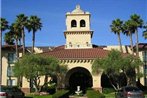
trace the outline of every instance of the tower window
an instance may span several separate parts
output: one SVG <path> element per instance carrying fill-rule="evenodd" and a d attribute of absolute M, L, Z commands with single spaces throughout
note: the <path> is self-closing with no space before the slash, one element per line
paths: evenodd
<path fill-rule="evenodd" d="M 89 46 L 89 44 L 90 43 L 86 42 L 86 45 Z"/>
<path fill-rule="evenodd" d="M 80 23 L 80 27 L 85 27 L 86 25 L 85 20 L 81 20 Z"/>
<path fill-rule="evenodd" d="M 72 47 L 72 43 L 70 42 L 69 41 L 69 46 Z"/>
<path fill-rule="evenodd" d="M 71 27 L 77 27 L 77 23 L 76 20 L 72 20 L 71 23 Z"/>

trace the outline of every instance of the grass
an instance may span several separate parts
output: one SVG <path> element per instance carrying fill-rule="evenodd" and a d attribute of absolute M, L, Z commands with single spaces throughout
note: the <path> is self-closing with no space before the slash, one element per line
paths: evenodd
<path fill-rule="evenodd" d="M 48 95 L 40 96 L 30 95 L 32 96 L 27 96 L 24 98 L 52 98 L 52 95 Z"/>
<path fill-rule="evenodd" d="M 115 93 L 111 93 L 109 94 L 105 94 L 105 98 L 115 98 Z M 147 94 L 146 93 L 145 98 L 147 98 Z"/>
<path fill-rule="evenodd" d="M 29 95 L 24 98 L 52 98 L 52 95 L 41 96 Z M 109 94 L 105 94 L 105 98 L 115 98 L 115 93 L 111 93 Z M 147 98 L 147 95 L 145 95 L 145 98 Z"/>
<path fill-rule="evenodd" d="M 108 94 L 104 94 L 105 96 L 105 98 L 115 98 L 115 93 L 112 93 Z"/>

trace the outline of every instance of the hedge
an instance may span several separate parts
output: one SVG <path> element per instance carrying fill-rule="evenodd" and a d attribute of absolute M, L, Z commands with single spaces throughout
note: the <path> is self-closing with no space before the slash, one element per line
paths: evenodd
<path fill-rule="evenodd" d="M 103 91 L 101 91 L 105 94 L 107 94 L 115 92 L 115 89 L 113 88 L 103 88 Z"/>
<path fill-rule="evenodd" d="M 67 90 L 60 90 L 58 91 L 54 94 L 53 94 L 52 98 L 69 98 L 69 91 Z"/>
<path fill-rule="evenodd" d="M 87 90 L 86 94 L 88 98 L 105 98 L 105 96 L 99 92 L 94 90 Z"/>

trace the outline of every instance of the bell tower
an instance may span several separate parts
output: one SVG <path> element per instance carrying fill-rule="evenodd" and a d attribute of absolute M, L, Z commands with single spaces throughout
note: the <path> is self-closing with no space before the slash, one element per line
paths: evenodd
<path fill-rule="evenodd" d="M 64 35 L 66 39 L 65 49 L 75 49 L 88 48 L 92 48 L 91 37 L 92 39 L 93 32 L 94 31 L 90 30 L 90 13 L 88 12 L 83 12 L 85 11 L 81 10 L 80 5 L 77 5 L 75 9 L 71 12 L 67 12 L 66 15 L 66 29 L 64 33 Z"/>

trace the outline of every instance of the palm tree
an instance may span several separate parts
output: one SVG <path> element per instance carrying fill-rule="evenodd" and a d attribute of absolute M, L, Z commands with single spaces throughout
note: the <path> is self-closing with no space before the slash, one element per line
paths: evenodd
<path fill-rule="evenodd" d="M 118 37 L 118 40 L 120 47 L 121 52 L 123 52 L 122 45 L 121 41 L 120 34 L 122 31 L 123 20 L 122 22 L 120 19 L 115 19 L 117 20 L 113 20 L 111 25 L 110 25 L 112 33 L 113 31 L 115 35 L 116 33 Z"/>
<path fill-rule="evenodd" d="M 19 56 L 18 49 L 18 41 L 21 37 L 21 29 L 20 25 L 16 22 L 15 24 L 14 22 L 11 26 L 11 30 L 13 33 L 14 38 L 15 40 L 16 54 L 17 57 L 16 57 L 18 61 Z"/>
<path fill-rule="evenodd" d="M 8 21 L 4 18 L 0 18 L 1 19 L 0 24 L 0 30 L 1 28 L 0 33 L 0 45 L 1 43 L 0 47 L 2 47 L 2 32 L 9 28 Z"/>
<path fill-rule="evenodd" d="M 146 30 L 143 31 L 143 36 L 146 40 L 147 38 L 147 22 L 146 25 L 145 25 L 142 27 Z"/>
<path fill-rule="evenodd" d="M 139 15 L 135 14 L 134 14 L 130 16 L 130 18 L 134 25 L 134 29 L 136 37 L 136 53 L 138 57 L 139 55 L 139 48 L 138 43 L 139 45 L 138 32 L 138 28 L 142 28 L 143 24 L 143 20 L 141 19 Z"/>
<path fill-rule="evenodd" d="M 2 18 L 0 18 L 0 30 L 1 28 L 0 33 L 0 85 L 2 81 L 2 61 L 1 57 L 2 57 L 1 53 L 2 49 L 1 51 L 2 47 L 2 32 L 6 30 L 6 28 L 7 30 L 9 26 L 8 25 L 8 21 L 6 19 Z"/>
<path fill-rule="evenodd" d="M 134 30 L 134 25 L 132 21 L 133 20 L 129 20 L 125 22 L 123 26 L 123 30 L 124 34 L 125 34 L 130 37 L 130 42 L 131 46 L 132 54 L 134 54 L 133 45 L 132 35 L 135 31 Z"/>
<path fill-rule="evenodd" d="M 32 54 L 34 52 L 35 38 L 35 34 L 39 28 L 40 31 L 42 26 L 41 19 L 36 16 L 31 16 L 28 21 L 28 26 L 27 27 L 30 33 L 31 30 L 33 34 L 32 37 Z"/>
<path fill-rule="evenodd" d="M 14 40 L 13 33 L 11 31 L 7 31 L 9 32 L 5 33 L 4 38 L 5 43 L 9 45 L 14 45 Z"/>
<path fill-rule="evenodd" d="M 19 14 L 17 17 L 16 22 L 20 27 L 22 36 L 23 50 L 23 54 L 25 54 L 25 30 L 24 30 L 27 24 L 27 21 L 28 17 L 23 14 Z"/>

